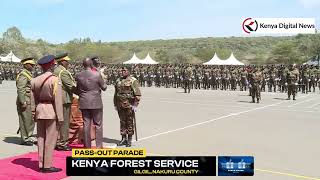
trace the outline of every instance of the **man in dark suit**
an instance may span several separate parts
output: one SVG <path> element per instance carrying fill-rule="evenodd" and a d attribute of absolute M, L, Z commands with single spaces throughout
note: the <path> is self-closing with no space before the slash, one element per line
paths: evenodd
<path fill-rule="evenodd" d="M 91 69 L 93 65 L 91 58 L 86 58 L 83 62 L 84 70 L 76 75 L 77 89 L 76 93 L 79 95 L 79 107 L 82 113 L 84 121 L 84 146 L 87 148 L 91 148 L 91 136 L 90 138 L 91 131 L 91 122 L 93 122 L 96 128 L 96 148 L 102 148 L 103 128 L 103 107 L 101 95 L 101 90 L 105 91 L 107 89 L 107 85 L 104 82 L 99 72 L 93 71 Z"/>

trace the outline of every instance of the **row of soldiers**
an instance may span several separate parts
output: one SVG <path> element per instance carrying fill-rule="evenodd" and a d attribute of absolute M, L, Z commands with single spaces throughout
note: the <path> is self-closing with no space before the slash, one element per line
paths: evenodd
<path fill-rule="evenodd" d="M 254 69 L 258 69 L 261 73 L 261 91 L 274 91 L 287 92 L 287 88 L 286 84 L 288 80 L 288 75 L 290 66 L 276 66 L 272 65 L 268 66 L 194 66 L 172 65 L 155 66 L 153 65 L 137 65 L 133 67 L 133 76 L 139 80 L 141 86 L 152 87 L 150 86 L 172 88 L 200 89 L 210 89 L 215 90 L 219 89 L 224 90 L 247 90 L 249 85 L 250 77 Z M 316 87 L 320 85 L 319 81 L 320 77 L 320 71 L 318 66 L 308 65 L 304 65 L 299 67 L 294 67 L 299 71 L 298 84 L 298 90 L 304 93 L 315 91 Z M 109 84 L 113 84 L 119 73 L 111 67 L 106 65 L 104 73 L 106 74 Z"/>
<path fill-rule="evenodd" d="M 192 65 L 132 65 L 132 75 L 140 82 L 140 86 L 145 87 L 149 87 L 153 86 L 157 87 L 176 88 L 194 89 L 210 89 L 215 90 L 219 89 L 224 90 L 247 90 L 249 85 L 249 79 L 253 69 L 258 68 L 262 72 L 261 91 L 287 92 L 287 86 L 285 85 L 288 79 L 289 66 L 279 65 L 253 66 L 214 66 Z M 315 92 L 316 87 L 320 87 L 320 73 L 319 66 L 309 65 L 302 65 L 295 68 L 299 71 L 298 84 L 298 91 L 301 91 L 302 93 Z M 120 65 L 102 64 L 102 69 L 108 84 L 114 84 L 121 74 L 119 70 Z M 0 64 L 1 73 L 0 80 L 7 80 L 14 79 L 22 67 L 20 66 L 7 63 L 3 64 Z M 76 74 L 82 69 L 80 63 L 70 63 L 68 69 L 72 75 Z M 41 72 L 40 67 L 36 67 L 32 73 L 36 78 Z M 6 69 L 12 69 L 9 71 Z"/>
<path fill-rule="evenodd" d="M 157 87 L 176 88 L 207 89 L 211 89 L 215 90 L 219 89 L 224 90 L 247 90 L 249 85 L 249 79 L 253 69 L 258 68 L 262 72 L 261 91 L 287 92 L 287 87 L 285 84 L 288 78 L 289 66 L 279 65 L 255 66 L 214 66 L 192 65 L 181 65 L 132 65 L 132 75 L 140 82 L 140 86 L 145 87 L 143 86 L 149 87 L 153 86 Z M 316 87 L 320 87 L 319 78 L 320 80 L 320 73 L 319 66 L 309 65 L 302 65 L 295 68 L 299 71 L 298 84 L 298 91 L 305 93 L 315 91 Z M 17 64 L 7 63 L 1 64 L 0 62 L 0 81 L 5 80 L 15 80 L 15 79 L 22 68 L 23 67 Z M 105 76 L 108 84 L 114 84 L 121 74 L 119 70 L 120 65 L 102 64 L 103 73 Z M 69 63 L 68 71 L 74 76 L 81 70 L 81 64 L 77 63 Z M 35 77 L 42 73 L 39 67 L 35 67 L 31 73 Z"/>

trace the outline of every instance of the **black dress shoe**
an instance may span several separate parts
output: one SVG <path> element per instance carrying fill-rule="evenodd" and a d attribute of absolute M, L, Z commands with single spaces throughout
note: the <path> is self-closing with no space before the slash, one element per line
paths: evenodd
<path fill-rule="evenodd" d="M 40 172 L 44 173 L 48 173 L 59 172 L 63 170 L 60 168 L 50 167 L 52 168 L 40 168 Z"/>
<path fill-rule="evenodd" d="M 26 142 L 22 142 L 21 145 L 28 146 L 33 146 L 33 142 L 29 141 L 24 141 Z"/>

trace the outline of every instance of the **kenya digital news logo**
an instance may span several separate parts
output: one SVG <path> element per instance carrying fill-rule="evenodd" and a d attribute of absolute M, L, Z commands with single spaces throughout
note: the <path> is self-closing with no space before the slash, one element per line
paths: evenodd
<path fill-rule="evenodd" d="M 244 20 L 242 24 L 242 27 L 243 31 L 249 34 L 252 32 L 253 32 L 257 31 L 258 27 L 258 23 L 257 21 L 252 19 L 253 18 L 248 18 Z"/>

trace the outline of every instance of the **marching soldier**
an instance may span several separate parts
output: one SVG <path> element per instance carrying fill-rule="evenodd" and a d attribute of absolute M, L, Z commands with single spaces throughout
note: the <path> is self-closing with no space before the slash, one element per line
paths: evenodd
<path fill-rule="evenodd" d="M 64 120 L 63 117 L 62 87 L 62 83 L 58 77 L 52 73 L 55 63 L 55 57 L 52 55 L 47 55 L 39 60 L 38 63 L 42 68 L 43 74 L 31 80 L 32 99 L 34 97 L 35 108 L 36 106 L 35 120 L 37 123 L 38 149 L 39 163 L 40 172 L 44 173 L 58 172 L 62 170 L 52 166 L 53 154 L 57 139 L 58 135 L 58 128 Z"/>
<path fill-rule="evenodd" d="M 73 98 L 73 91 L 74 93 L 76 87 L 75 82 L 71 74 L 68 70 L 69 62 L 71 59 L 69 58 L 67 53 L 65 53 L 55 57 L 56 60 L 58 64 L 55 66 L 54 70 L 54 74 L 59 78 L 62 83 L 63 95 L 63 110 L 64 120 L 59 133 L 59 138 L 57 142 L 56 149 L 56 150 L 65 151 L 69 151 L 72 149 L 68 146 L 69 132 L 70 116 L 71 110 L 71 106 Z"/>
<path fill-rule="evenodd" d="M 119 143 L 120 147 L 121 145 L 125 145 L 130 148 L 132 140 L 132 136 L 136 133 L 134 128 L 135 124 L 135 113 L 138 105 L 141 98 L 141 93 L 139 87 L 139 83 L 137 79 L 130 75 L 129 76 L 129 72 L 127 68 L 123 67 L 121 71 L 122 76 L 118 79 L 115 85 L 114 104 L 115 108 L 118 112 L 118 113 L 120 120 L 120 133 L 122 137 L 121 141 Z"/>
<path fill-rule="evenodd" d="M 31 81 L 33 77 L 32 75 L 32 71 L 35 64 L 34 59 L 32 58 L 28 58 L 21 60 L 21 62 L 23 66 L 23 70 L 18 74 L 16 79 L 17 95 L 17 100 L 16 102 L 18 115 L 19 117 L 19 129 L 21 137 L 21 144 L 24 145 L 28 146 L 32 146 L 34 142 L 33 141 L 31 137 L 33 134 L 35 124 L 32 118 L 32 112 L 34 108 L 31 105 Z"/>
<path fill-rule="evenodd" d="M 288 100 L 290 100 L 291 96 L 290 98 L 291 94 L 293 96 L 293 100 L 297 100 L 295 98 L 297 92 L 296 92 L 298 83 L 297 83 L 299 79 L 299 73 L 298 69 L 295 68 L 295 64 L 294 64 L 292 65 L 291 65 L 287 75 L 287 79 L 288 93 Z"/>

